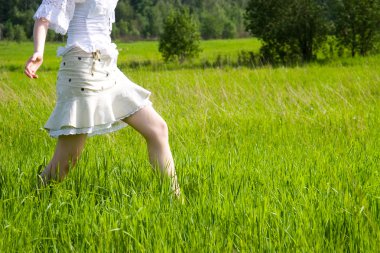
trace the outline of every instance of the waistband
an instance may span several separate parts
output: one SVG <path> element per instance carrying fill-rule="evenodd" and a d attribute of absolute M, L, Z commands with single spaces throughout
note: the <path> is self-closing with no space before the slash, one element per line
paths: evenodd
<path fill-rule="evenodd" d="M 108 55 L 106 55 L 102 54 L 100 50 L 96 50 L 95 52 L 89 53 L 77 47 L 74 47 L 62 56 L 62 61 L 64 62 L 71 59 L 72 60 L 78 60 L 82 62 L 86 62 L 91 65 L 90 69 L 90 73 L 93 74 L 95 70 L 95 66 L 104 66 L 104 63 L 105 64 L 110 67 L 116 67 L 116 62 Z M 102 65 L 98 65 L 98 63 L 100 64 Z"/>

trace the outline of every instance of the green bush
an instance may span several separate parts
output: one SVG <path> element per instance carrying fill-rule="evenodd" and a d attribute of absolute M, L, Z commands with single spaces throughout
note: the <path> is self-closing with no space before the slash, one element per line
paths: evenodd
<path fill-rule="evenodd" d="M 159 50 L 163 57 L 166 62 L 171 61 L 178 61 L 182 63 L 187 59 L 191 59 L 197 56 L 201 50 L 199 46 L 200 40 L 200 36 L 198 30 L 198 25 L 187 9 L 183 9 L 176 11 L 171 11 L 169 15 L 166 19 L 164 23 L 164 30 L 160 37 L 159 46 Z"/>
<path fill-rule="evenodd" d="M 314 59 L 316 54 L 316 50 L 322 45 L 326 38 L 329 31 L 329 22 L 327 16 L 328 11 L 325 5 L 319 1 L 315 0 L 288 0 L 283 2 L 275 0 L 250 0 L 247 7 L 245 16 L 247 30 L 254 36 L 263 40 L 264 44 L 263 53 L 268 60 L 273 60 L 283 62 L 295 61 L 299 58 L 303 61 L 310 61 Z"/>
<path fill-rule="evenodd" d="M 27 39 L 27 37 L 24 27 L 20 25 L 15 25 L 14 28 L 14 39 L 18 42 L 22 41 L 26 41 Z"/>

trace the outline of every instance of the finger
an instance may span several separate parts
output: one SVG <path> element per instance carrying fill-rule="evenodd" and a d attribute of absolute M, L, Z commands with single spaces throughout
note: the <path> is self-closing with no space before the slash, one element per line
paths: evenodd
<path fill-rule="evenodd" d="M 31 70 L 28 66 L 26 69 L 25 67 L 24 73 L 30 78 L 39 78 L 37 77 L 36 76 L 35 71 Z"/>
<path fill-rule="evenodd" d="M 32 68 L 31 74 L 33 75 L 33 78 L 38 78 L 38 75 L 36 74 L 37 70 L 37 68 Z"/>
<path fill-rule="evenodd" d="M 25 70 L 24 73 L 30 78 L 34 78 L 35 75 L 31 72 L 29 70 Z"/>
<path fill-rule="evenodd" d="M 27 77 L 32 78 L 34 78 L 32 76 L 26 68 L 24 71 L 24 72 Z"/>

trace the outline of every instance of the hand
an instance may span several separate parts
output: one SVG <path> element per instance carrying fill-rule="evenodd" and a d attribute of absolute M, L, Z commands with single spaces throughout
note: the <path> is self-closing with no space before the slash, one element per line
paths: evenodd
<path fill-rule="evenodd" d="M 43 54 L 39 52 L 35 52 L 29 59 L 26 63 L 24 73 L 30 78 L 36 79 L 38 76 L 36 73 L 40 66 L 42 65 L 43 61 Z"/>

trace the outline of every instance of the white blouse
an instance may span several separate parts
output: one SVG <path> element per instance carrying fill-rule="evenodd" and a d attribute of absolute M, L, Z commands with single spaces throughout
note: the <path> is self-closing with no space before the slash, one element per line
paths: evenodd
<path fill-rule="evenodd" d="M 116 45 L 111 42 L 111 33 L 112 25 L 115 21 L 115 10 L 118 0 L 44 0 L 33 17 L 35 19 L 46 18 L 49 22 L 49 28 L 60 34 L 66 34 L 67 32 L 68 37 L 66 46 L 59 48 L 57 52 L 59 56 L 63 55 L 74 47 L 78 47 L 89 53 L 99 50 L 101 54 L 109 55 L 116 61 L 118 53 L 116 49 Z"/>

